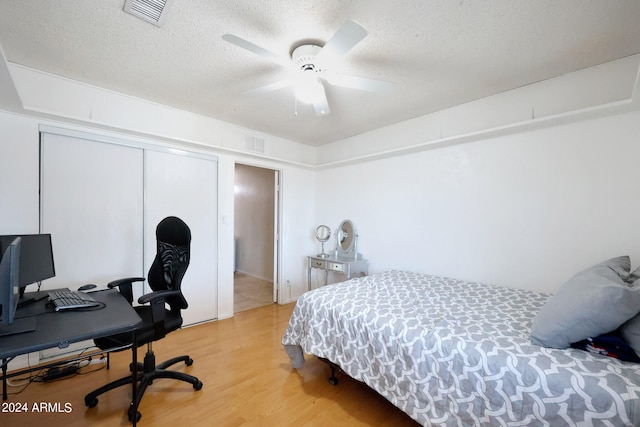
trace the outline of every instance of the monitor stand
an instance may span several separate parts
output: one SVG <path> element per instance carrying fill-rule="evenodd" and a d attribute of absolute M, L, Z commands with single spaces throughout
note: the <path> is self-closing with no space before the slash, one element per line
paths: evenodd
<path fill-rule="evenodd" d="M 0 337 L 9 335 L 13 335 L 22 333 L 35 331 L 36 327 L 36 316 L 31 316 L 33 317 L 16 318 L 12 324 L 8 325 L 0 324 Z"/>

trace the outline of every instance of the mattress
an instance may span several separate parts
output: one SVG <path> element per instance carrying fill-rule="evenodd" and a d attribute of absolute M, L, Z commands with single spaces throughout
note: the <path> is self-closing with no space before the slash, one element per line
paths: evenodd
<path fill-rule="evenodd" d="M 350 376 L 365 383 L 424 426 L 544 426 L 640 426 L 640 365 L 575 349 L 557 350 L 534 345 L 529 338 L 532 320 L 550 295 L 404 271 L 390 271 L 315 289 L 304 294 L 298 300 L 282 341 L 294 367 L 301 368 L 306 354 L 328 359 Z"/>

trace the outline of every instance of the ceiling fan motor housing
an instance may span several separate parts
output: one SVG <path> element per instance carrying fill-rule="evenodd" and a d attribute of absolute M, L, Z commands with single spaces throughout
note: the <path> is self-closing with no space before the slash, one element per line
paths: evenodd
<path fill-rule="evenodd" d="M 306 44 L 297 47 L 292 51 L 291 55 L 293 63 L 297 66 L 303 71 L 311 71 L 320 72 L 321 70 L 316 57 L 319 52 L 320 52 L 321 48 L 320 46 L 310 44 Z"/>

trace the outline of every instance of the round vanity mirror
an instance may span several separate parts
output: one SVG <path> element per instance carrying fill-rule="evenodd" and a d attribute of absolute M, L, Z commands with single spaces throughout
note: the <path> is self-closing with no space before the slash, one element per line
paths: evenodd
<path fill-rule="evenodd" d="M 354 247 L 356 237 L 354 228 L 353 223 L 349 220 L 344 220 L 340 225 L 337 231 L 337 239 L 340 251 L 343 253 L 348 253 L 352 251 Z"/>
<path fill-rule="evenodd" d="M 325 225 L 321 225 L 316 228 L 315 235 L 316 239 L 321 242 L 321 253 L 317 257 L 326 258 L 329 256 L 324 250 L 324 243 L 329 240 L 331 235 L 331 231 L 329 227 Z"/>
<path fill-rule="evenodd" d="M 329 227 L 325 225 L 321 225 L 316 228 L 315 235 L 318 241 L 322 242 L 323 243 L 329 240 L 331 233 L 331 231 Z"/>

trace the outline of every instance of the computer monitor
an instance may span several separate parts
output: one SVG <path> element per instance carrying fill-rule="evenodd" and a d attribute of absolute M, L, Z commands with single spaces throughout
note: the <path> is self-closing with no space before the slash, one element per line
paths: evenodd
<path fill-rule="evenodd" d="M 0 236 L 0 254 L 4 253 L 6 249 L 17 237 L 21 237 L 20 279 L 21 295 L 24 294 L 24 288 L 29 285 L 55 276 L 55 268 L 50 234 L 26 234 L 22 235 L 4 235 Z"/>
<path fill-rule="evenodd" d="M 21 238 L 17 236 L 8 246 L 3 253 L 2 259 L 0 261 L 0 301 L 1 311 L 0 318 L 2 325 L 7 326 L 13 324 L 19 298 L 20 284 L 20 268 L 21 246 Z"/>
<path fill-rule="evenodd" d="M 22 252 L 22 238 L 16 237 L 13 241 L 8 244 L 2 253 L 2 258 L 0 261 L 0 337 L 34 331 L 36 327 L 36 319 L 34 316 L 30 317 L 16 318 L 16 312 L 20 295 L 20 291 L 22 288 L 20 275 L 22 270 L 21 266 Z"/>

